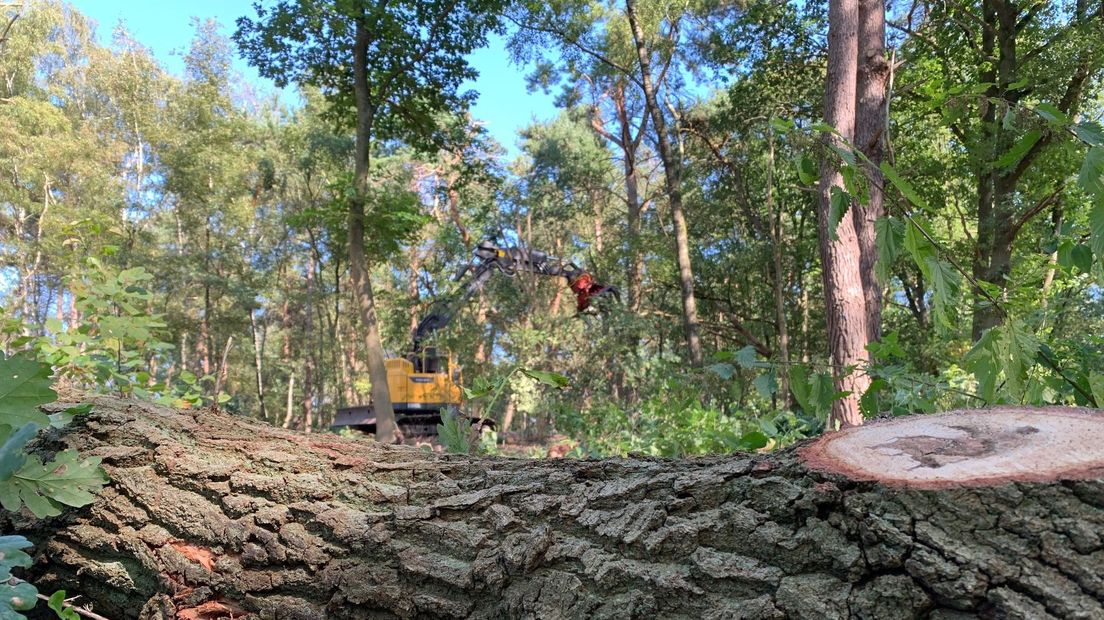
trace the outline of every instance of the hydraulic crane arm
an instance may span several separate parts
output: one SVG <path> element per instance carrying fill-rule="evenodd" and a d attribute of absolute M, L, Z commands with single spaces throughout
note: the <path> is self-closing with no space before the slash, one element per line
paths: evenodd
<path fill-rule="evenodd" d="M 591 305 L 591 301 L 599 296 L 612 295 L 619 300 L 619 291 L 614 287 L 596 282 L 592 275 L 574 263 L 537 250 L 528 250 L 515 247 L 501 248 L 488 241 L 483 241 L 475 248 L 473 261 L 461 269 L 454 280 L 464 282 L 457 292 L 433 304 L 426 316 L 420 321 L 415 331 L 413 341 L 413 352 L 421 351 L 423 343 L 432 333 L 448 325 L 473 294 L 480 290 L 495 270 L 510 276 L 522 272 L 564 277 L 576 297 L 578 313 L 585 312 Z"/>

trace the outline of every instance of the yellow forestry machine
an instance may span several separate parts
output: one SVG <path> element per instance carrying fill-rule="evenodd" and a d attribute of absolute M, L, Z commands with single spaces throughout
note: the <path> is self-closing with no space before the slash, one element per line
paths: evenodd
<path fill-rule="evenodd" d="M 442 413 L 449 409 L 458 409 L 462 401 L 461 370 L 451 355 L 440 355 L 435 347 L 424 345 L 431 335 L 449 324 L 472 296 L 481 289 L 495 271 L 511 277 L 521 272 L 565 278 L 577 300 L 577 311 L 581 314 L 587 312 L 598 298 L 609 297 L 621 299 L 615 287 L 598 283 L 591 274 L 572 262 L 539 251 L 513 247 L 502 248 L 489 241 L 484 241 L 475 248 L 473 261 L 461 268 L 453 281 L 462 282 L 455 293 L 435 302 L 415 328 L 411 350 L 404 356 L 385 360 L 389 388 L 397 425 L 405 436 L 420 436 L 435 435 Z M 370 433 L 375 431 L 376 417 L 372 404 L 337 409 L 334 428 L 349 427 Z"/>

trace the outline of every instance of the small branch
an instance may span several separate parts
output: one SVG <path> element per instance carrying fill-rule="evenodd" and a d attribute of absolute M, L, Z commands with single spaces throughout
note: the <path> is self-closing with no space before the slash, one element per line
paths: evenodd
<path fill-rule="evenodd" d="M 228 357 L 233 341 L 233 336 L 229 336 L 227 340 L 221 359 L 221 362 L 218 376 L 215 387 L 215 406 L 218 407 L 218 399 L 220 395 L 227 376 L 228 370 L 227 363 Z"/>
<path fill-rule="evenodd" d="M 88 618 L 91 620 L 111 620 L 84 608 L 76 606 L 67 601 L 63 601 L 63 607 L 72 610 L 82 617 Z M 40 593 L 36 595 L 38 599 L 44 601 L 49 601 L 49 597 Z"/>
<path fill-rule="evenodd" d="M 503 16 L 520 28 L 554 35 L 558 37 L 568 44 L 576 48 L 600 62 L 622 73 L 635 84 L 642 87 L 642 84 L 634 77 L 632 72 L 626 68 L 614 62 L 604 55 L 588 47 L 575 38 L 570 37 L 564 32 L 554 28 L 538 26 L 521 22 L 511 15 L 504 13 Z"/>

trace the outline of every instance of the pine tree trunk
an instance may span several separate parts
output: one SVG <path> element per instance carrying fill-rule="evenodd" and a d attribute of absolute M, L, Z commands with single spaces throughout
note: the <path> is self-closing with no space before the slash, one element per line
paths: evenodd
<path fill-rule="evenodd" d="M 855 145 L 876 167 L 869 169 L 868 200 L 864 203 L 852 205 L 852 214 L 861 252 L 860 269 L 865 302 L 867 341 L 878 342 L 881 336 L 882 286 L 877 280 L 874 270 L 877 257 L 875 222 L 885 215 L 882 173 L 876 168 L 883 162 L 888 116 L 886 105 L 890 68 L 885 53 L 885 0 L 859 0 L 859 31 Z"/>
<path fill-rule="evenodd" d="M 214 411 L 184 411 L 102 397 L 65 434 L 55 431 L 38 447 L 44 451 L 69 447 L 102 457 L 112 481 L 94 504 L 45 520 L 0 515 L 2 531 L 26 534 L 35 544 L 36 563 L 25 577 L 47 592 L 58 587 L 94 603 L 96 612 L 114 618 L 211 618 L 226 615 L 289 619 L 399 617 L 963 618 L 967 617 L 1090 618 L 1103 614 L 1104 452 L 1094 440 L 1104 419 L 1095 411 L 1021 408 L 897 419 L 826 436 L 812 444 L 775 453 L 693 459 L 534 460 L 448 456 L 331 435 L 304 435 Z M 1053 455 L 1052 444 L 1073 441 L 1072 460 Z"/>
<path fill-rule="evenodd" d="M 863 419 L 858 401 L 871 382 L 862 369 L 868 360 L 865 298 L 861 273 L 861 252 L 854 217 L 843 217 L 833 231 L 829 218 L 832 189 L 844 187 L 842 176 L 831 154 L 822 159 L 819 189 L 818 225 L 828 328 L 828 339 L 837 390 L 849 395 L 833 401 L 830 427 L 860 425 Z M 844 142 L 853 142 L 855 117 L 858 49 L 858 0 L 831 0 L 829 7 L 829 50 L 824 122 L 838 130 L 840 137 L 825 133 L 825 141 L 846 149 Z M 855 367 L 856 371 L 846 372 L 848 367 Z"/>

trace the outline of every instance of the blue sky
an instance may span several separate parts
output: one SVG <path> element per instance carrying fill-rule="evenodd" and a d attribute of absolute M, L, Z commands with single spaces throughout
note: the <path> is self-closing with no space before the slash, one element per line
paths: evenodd
<path fill-rule="evenodd" d="M 77 9 L 97 22 L 97 33 L 101 41 L 107 42 L 116 23 L 123 20 L 135 39 L 147 47 L 169 72 L 181 74 L 183 66 L 183 55 L 193 35 L 191 17 L 215 18 L 223 27 L 223 33 L 229 35 L 233 30 L 236 18 L 243 15 L 254 15 L 253 0 L 199 0 L 160 2 L 136 2 L 132 0 L 70 0 Z M 547 120 L 557 113 L 551 96 L 539 92 L 528 94 L 524 79 L 525 69 L 511 65 L 502 40 L 495 38 L 490 47 L 473 53 L 470 60 L 481 76 L 469 86 L 481 94 L 473 110 L 473 116 L 484 121 L 491 134 L 510 151 L 511 156 L 516 155 L 516 132 L 534 119 Z M 261 79 L 251 67 L 239 58 L 234 67 L 263 92 L 276 90 L 270 81 Z"/>

